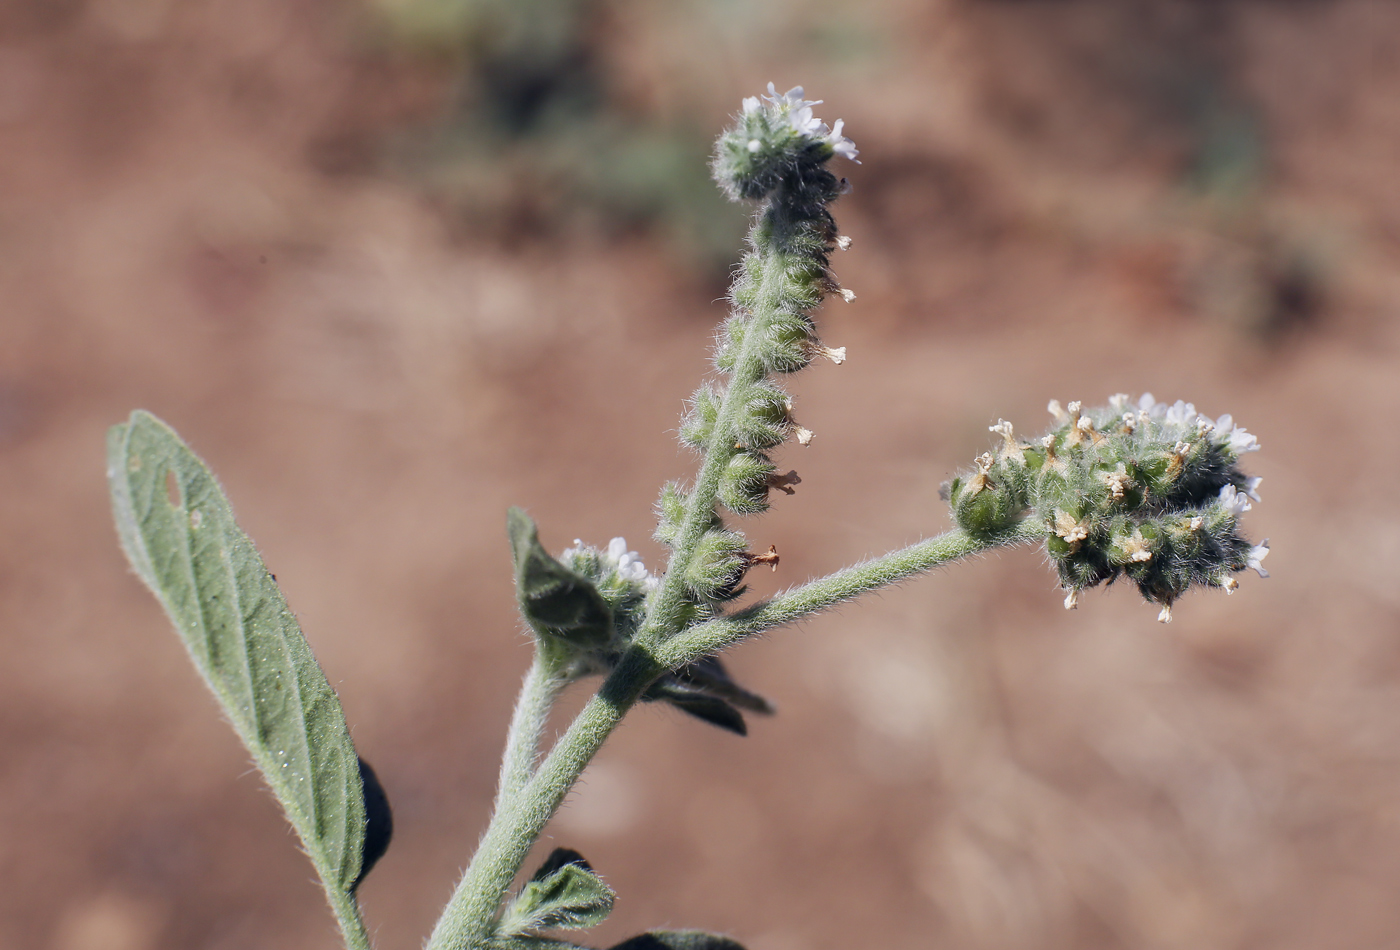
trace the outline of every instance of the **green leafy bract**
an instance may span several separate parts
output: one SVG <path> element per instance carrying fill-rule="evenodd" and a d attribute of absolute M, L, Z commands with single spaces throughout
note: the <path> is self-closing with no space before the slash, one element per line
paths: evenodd
<path fill-rule="evenodd" d="M 595 874 L 581 855 L 569 849 L 557 848 L 536 873 L 506 910 L 498 932 L 504 936 L 522 935 L 550 929 L 580 929 L 594 926 L 603 921 L 612 910 L 615 895 L 609 887 Z"/>
<path fill-rule="evenodd" d="M 523 510 L 512 506 L 508 513 L 508 533 L 514 557 L 517 593 L 522 613 L 538 634 L 566 641 L 574 647 L 591 648 L 606 646 L 613 634 L 613 613 L 608 603 L 591 580 L 564 566 L 544 549 L 539 541 L 535 524 Z"/>

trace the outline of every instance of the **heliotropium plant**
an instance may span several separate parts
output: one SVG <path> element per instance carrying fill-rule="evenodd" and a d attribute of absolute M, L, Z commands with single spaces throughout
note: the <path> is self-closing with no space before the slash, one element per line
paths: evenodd
<path fill-rule="evenodd" d="M 1114 395 L 1102 409 L 1049 402 L 1056 426 L 1040 439 L 1020 440 L 1008 421 L 992 425 L 999 444 L 943 488 L 957 528 L 767 598 L 743 603 L 747 571 L 778 560 L 775 550 L 755 551 L 731 516 L 759 514 L 800 481 L 773 459 L 781 446 L 813 437 L 794 418 L 785 380 L 817 360 L 843 363 L 846 350 L 822 344 L 813 314 L 827 297 L 855 298 L 834 278 L 829 256 L 848 247 L 828 208 L 849 186 L 827 167 L 834 158 L 856 161 L 855 144 L 817 119 L 800 86 L 781 95 L 770 85 L 767 97 L 745 99 L 733 126 L 718 139 L 712 168 L 726 195 L 758 206 L 714 355 L 715 374 L 694 392 L 679 435 L 701 458 L 696 476 L 661 489 L 656 536 L 671 552 L 665 570 L 653 576 L 620 537 L 601 548 L 579 542 L 555 556 L 540 542 L 534 521 L 515 507 L 506 516 L 519 610 L 536 648 L 508 731 L 493 818 L 427 943 L 429 950 L 536 950 L 582 946 L 558 935 L 596 925 L 610 913 L 615 894 L 580 854 L 561 847 L 512 892 L 530 849 L 596 753 L 635 703 L 663 701 L 707 723 L 744 735 L 746 713 L 771 713 L 766 700 L 732 681 L 717 654 L 747 638 L 992 547 L 1043 544 L 1073 609 L 1085 589 L 1127 576 L 1169 622 L 1175 602 L 1193 586 L 1236 590 L 1238 572 L 1261 568 L 1268 544 L 1253 545 L 1239 532 L 1239 517 L 1258 500 L 1258 480 L 1237 467 L 1257 441 L 1228 416 L 1208 420 L 1191 405 Z M 370 948 L 354 892 L 388 844 L 393 821 L 376 774 L 357 756 L 340 707 L 272 577 L 239 527 L 213 475 L 166 424 L 139 410 L 109 433 L 108 476 L 121 543 L 137 573 L 159 599 L 303 842 L 350 950 Z M 743 950 L 733 939 L 697 931 L 656 931 L 629 939 L 611 950 Z M 547 753 L 540 743 L 553 704 L 569 683 L 601 677 L 595 693 Z"/>

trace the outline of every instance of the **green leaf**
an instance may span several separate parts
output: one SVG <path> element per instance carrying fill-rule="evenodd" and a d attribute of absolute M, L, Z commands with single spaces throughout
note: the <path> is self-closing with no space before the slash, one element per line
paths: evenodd
<path fill-rule="evenodd" d="M 513 506 L 508 512 L 507 528 L 515 562 L 517 594 L 522 613 L 535 630 L 542 635 L 555 637 L 584 648 L 607 645 L 612 635 L 613 617 L 611 608 L 591 580 L 566 567 L 549 554 L 539 542 L 535 524 L 523 510 Z"/>
<path fill-rule="evenodd" d="M 366 816 L 358 759 L 340 705 L 275 582 L 247 536 L 238 528 L 226 498 L 208 468 L 164 422 L 140 410 L 124 425 L 113 426 L 108 435 L 108 479 L 120 542 L 137 575 L 155 594 L 294 827 L 325 886 L 349 946 L 368 947 L 351 890 L 361 872 Z"/>
<path fill-rule="evenodd" d="M 634 937 L 614 946 L 610 950 L 744 950 L 742 945 L 726 937 L 699 931 L 656 931 Z"/>
<path fill-rule="evenodd" d="M 642 701 L 663 701 L 682 711 L 713 725 L 741 736 L 747 736 L 747 726 L 742 714 L 729 703 L 724 700 L 663 679 L 651 685 L 642 696 Z"/>
<path fill-rule="evenodd" d="M 614 893 L 591 869 L 581 855 L 568 849 L 557 848 L 504 912 L 498 932 L 504 936 L 516 936 L 549 929 L 579 929 L 593 926 L 603 921 L 613 909 Z"/>

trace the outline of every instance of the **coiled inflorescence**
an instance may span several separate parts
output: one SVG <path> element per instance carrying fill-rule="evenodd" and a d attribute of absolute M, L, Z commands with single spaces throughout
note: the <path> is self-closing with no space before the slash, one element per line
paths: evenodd
<path fill-rule="evenodd" d="M 780 473 L 770 453 L 791 438 L 806 446 L 814 435 L 794 419 L 792 398 L 778 381 L 822 356 L 838 364 L 845 360 L 845 350 L 822 345 L 811 314 L 827 295 L 837 293 L 849 302 L 855 295 L 840 288 L 829 267 L 830 252 L 847 246 L 826 207 L 848 187 L 825 167 L 835 155 L 854 160 L 857 153 L 838 120 L 833 130 L 815 118 L 800 86 L 780 95 L 770 83 L 768 96 L 746 99 L 734 125 L 719 138 L 712 167 L 717 182 L 732 199 L 760 202 L 746 252 L 730 288 L 732 310 L 721 331 L 714 358 L 719 378 L 700 387 L 693 396 L 679 434 L 682 442 L 704 453 L 705 461 L 694 488 L 667 485 L 659 501 L 657 539 L 676 549 L 685 572 L 682 581 L 693 611 L 703 615 L 740 594 L 743 575 L 756 563 L 774 563 L 774 554 L 751 554 L 743 534 L 726 526 L 715 509 L 714 500 L 738 516 L 766 511 L 773 490 L 791 494 L 799 480 L 795 472 Z"/>
<path fill-rule="evenodd" d="M 973 536 L 999 535 L 1031 519 L 1044 529 L 1045 547 L 1059 573 L 1067 608 L 1076 607 L 1080 591 L 1127 575 L 1147 599 L 1163 605 L 1158 619 L 1169 623 L 1173 602 L 1192 586 L 1214 586 L 1232 592 L 1239 585 L 1232 575 L 1249 567 L 1268 577 L 1261 563 L 1268 553 L 1268 540 L 1254 546 L 1238 532 L 1238 517 L 1258 500 L 1259 477 L 1246 476 L 1237 465 L 1242 456 L 1259 448 L 1256 438 L 1226 415 L 1211 421 L 1188 403 L 1158 403 L 1147 393 L 1134 406 L 1120 393 L 1104 408 L 1084 410 L 1079 402 L 1048 404 L 1059 426 L 1033 443 L 1016 439 L 1011 424 L 1000 420 L 991 430 L 1003 438 L 997 449 L 978 458 L 976 471 L 956 478 L 944 488 L 958 525 Z"/>

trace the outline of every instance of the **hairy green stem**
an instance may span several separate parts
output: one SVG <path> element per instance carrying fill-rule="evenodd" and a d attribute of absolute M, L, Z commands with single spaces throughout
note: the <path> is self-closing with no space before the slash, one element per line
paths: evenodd
<path fill-rule="evenodd" d="M 685 577 L 698 545 L 709 527 L 725 467 L 732 456 L 737 426 L 747 409 L 745 403 L 752 385 L 765 376 L 762 355 L 770 321 L 779 316 L 778 305 L 787 276 L 781 262 L 780 236 L 792 225 L 780 213 L 780 196 L 774 196 L 752 229 L 757 233 L 767 222 L 774 235 L 772 243 L 760 250 L 765 260 L 762 279 L 750 315 L 751 324 L 745 333 L 696 479 L 687 499 L 685 512 L 669 563 L 636 640 L 650 648 L 679 630 L 678 609 L 684 599 Z"/>
<path fill-rule="evenodd" d="M 511 802 L 494 816 L 471 863 L 430 937 L 426 950 L 483 950 L 488 947 L 503 899 L 538 836 L 603 743 L 633 704 L 663 670 L 645 650 L 634 648 L 626 654 L 549 753 L 534 775 L 519 789 Z"/>
<path fill-rule="evenodd" d="M 372 950 L 372 946 L 362 919 L 356 898 L 353 894 L 327 887 L 326 891 L 331 908 L 341 931 L 346 950 Z"/>
<path fill-rule="evenodd" d="M 759 632 L 797 621 L 820 611 L 951 562 L 1001 546 L 1043 539 L 1044 527 L 1030 519 L 1007 531 L 981 540 L 958 529 L 844 569 L 729 615 L 701 623 L 656 648 L 656 659 L 668 669 L 674 669 L 732 645 Z"/>
<path fill-rule="evenodd" d="M 499 812 L 508 805 L 533 774 L 539 753 L 539 742 L 554 702 L 565 682 L 555 671 L 555 665 L 545 653 L 545 644 L 538 644 L 533 662 L 522 685 L 509 729 L 501 770 L 494 812 Z"/>

